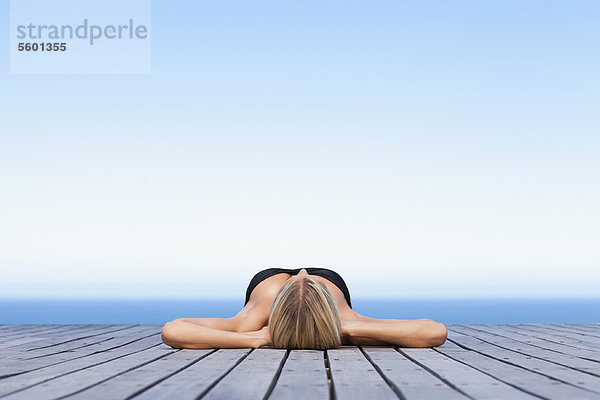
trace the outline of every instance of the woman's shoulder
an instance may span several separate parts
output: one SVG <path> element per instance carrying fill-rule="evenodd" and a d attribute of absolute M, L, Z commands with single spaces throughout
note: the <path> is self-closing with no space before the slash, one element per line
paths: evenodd
<path fill-rule="evenodd" d="M 260 330 L 262 327 L 267 326 L 269 317 L 270 304 L 263 300 L 259 299 L 253 299 L 252 301 L 248 302 L 238 314 L 234 318 L 236 327 L 236 331 L 241 332 L 253 331 Z"/>
<path fill-rule="evenodd" d="M 277 294 L 284 282 L 288 279 L 290 275 L 286 273 L 279 273 L 270 276 L 260 281 L 253 289 L 250 294 L 248 303 L 257 302 L 261 302 L 265 300 L 270 300 L 271 302 L 275 298 Z"/>
<path fill-rule="evenodd" d="M 270 309 L 271 305 L 283 283 L 290 277 L 286 274 L 277 274 L 267 278 L 258 283 L 251 293 L 248 301 L 240 312 L 236 316 L 238 331 L 252 331 L 260 329 L 268 324 Z"/>

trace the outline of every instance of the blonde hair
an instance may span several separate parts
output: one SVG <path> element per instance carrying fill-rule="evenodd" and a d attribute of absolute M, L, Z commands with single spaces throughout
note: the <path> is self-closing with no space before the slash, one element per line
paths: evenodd
<path fill-rule="evenodd" d="M 276 296 L 271 306 L 268 325 L 272 343 L 275 348 L 298 349 L 318 349 L 322 350 L 341 346 L 341 320 L 337 306 L 332 294 L 323 284 L 310 278 L 306 277 L 302 279 L 286 282 Z"/>

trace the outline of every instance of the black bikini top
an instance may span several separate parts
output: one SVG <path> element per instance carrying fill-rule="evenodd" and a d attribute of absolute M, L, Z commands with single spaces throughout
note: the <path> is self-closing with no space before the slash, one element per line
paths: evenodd
<path fill-rule="evenodd" d="M 342 292 L 350 308 L 352 307 L 349 290 L 342 277 L 334 271 L 324 268 L 305 268 L 308 274 L 319 276 L 326 279 L 338 287 Z M 296 275 L 300 272 L 302 268 L 293 269 L 277 268 L 269 268 L 259 272 L 254 276 L 250 282 L 246 292 L 245 302 L 244 305 L 248 303 L 251 293 L 258 284 L 264 280 L 274 275 L 281 273 L 286 273 L 292 275 Z"/>

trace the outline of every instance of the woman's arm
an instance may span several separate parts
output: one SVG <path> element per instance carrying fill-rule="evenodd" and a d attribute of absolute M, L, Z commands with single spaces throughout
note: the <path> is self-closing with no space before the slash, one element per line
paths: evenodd
<path fill-rule="evenodd" d="M 382 345 L 387 344 L 398 345 L 404 347 L 429 347 L 440 346 L 446 341 L 447 333 L 446 327 L 442 324 L 429 319 L 409 320 L 388 320 L 367 318 L 360 316 L 360 319 L 342 320 L 342 332 L 348 338 L 350 342 L 356 345 Z"/>
<path fill-rule="evenodd" d="M 174 348 L 202 349 L 215 348 L 257 348 L 264 345 L 270 345 L 270 338 L 268 328 L 266 327 L 256 331 L 237 332 L 208 327 L 180 319 L 169 322 L 164 325 L 162 329 L 162 339 L 164 343 Z"/>
<path fill-rule="evenodd" d="M 238 331 L 239 321 L 237 316 L 230 318 L 179 318 L 170 322 L 188 322 L 193 324 L 216 329 L 231 331 Z"/>
<path fill-rule="evenodd" d="M 268 310 L 267 305 L 260 302 L 246 305 L 237 315 L 231 318 L 180 318 L 167 323 L 162 327 L 162 339 L 165 344 L 175 348 L 201 349 L 206 348 L 254 348 L 270 344 L 270 338 L 268 328 L 264 328 L 268 320 Z"/>

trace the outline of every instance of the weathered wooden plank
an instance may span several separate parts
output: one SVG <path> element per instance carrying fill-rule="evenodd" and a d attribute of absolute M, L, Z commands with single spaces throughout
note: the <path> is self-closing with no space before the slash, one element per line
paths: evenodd
<path fill-rule="evenodd" d="M 600 341 L 600 336 L 596 336 L 592 334 L 587 335 L 581 332 L 576 330 L 572 330 L 568 328 L 539 325 L 534 325 L 529 324 L 525 325 L 514 325 L 518 328 L 523 328 L 531 331 L 538 332 L 554 336 L 563 337 L 561 336 L 571 337 L 575 336 L 580 340 L 586 341 L 587 340 L 594 344 Z"/>
<path fill-rule="evenodd" d="M 285 399 L 298 400 L 305 399 L 310 400 L 329 399 L 330 391 L 325 363 L 324 352 L 316 350 L 292 350 L 286 360 L 280 375 L 272 392 L 268 399 L 287 400 Z"/>
<path fill-rule="evenodd" d="M 44 332 L 34 335 L 37 337 L 61 337 L 70 336 L 76 334 L 89 334 L 108 327 L 112 327 L 115 325 L 90 325 L 79 327 L 68 325 L 63 327 L 60 331 Z"/>
<path fill-rule="evenodd" d="M 198 398 L 208 390 L 220 379 L 228 373 L 233 368 L 245 357 L 250 353 L 251 349 L 222 349 L 210 354 L 191 366 L 144 391 L 140 394 L 134 397 L 135 400 L 194 400 Z M 243 382 L 238 383 L 242 386 L 246 384 Z"/>
<path fill-rule="evenodd" d="M 159 345 L 160 338 L 157 334 L 153 336 L 110 349 L 82 357 L 79 357 L 59 363 L 48 366 L 43 366 L 37 369 L 17 375 L 6 377 L 0 380 L 0 396 L 8 394 L 20 389 L 75 372 L 79 370 L 102 364 L 121 357 L 154 347 L 160 347 L 164 349 L 170 349 L 163 344 Z"/>
<path fill-rule="evenodd" d="M 359 348 L 352 346 L 344 346 L 337 349 L 327 350 L 329 366 L 335 395 L 337 399 L 364 399 L 368 398 L 385 399 L 398 399 L 399 397 L 376 370 L 374 366 L 368 361 L 362 353 Z"/>
<path fill-rule="evenodd" d="M 49 328 L 52 327 L 60 326 L 60 324 L 8 324 L 10 325 L 5 325 L 2 329 L 2 333 L 6 333 L 10 331 L 21 331 L 35 329 Z"/>
<path fill-rule="evenodd" d="M 437 350 L 445 355 L 488 374 L 501 381 L 516 387 L 525 392 L 540 396 L 550 400 L 578 399 L 585 400 L 596 400 L 600 399 L 600 394 L 596 393 L 574 386 L 568 384 L 511 364 L 506 363 L 482 354 L 472 351 Z"/>
<path fill-rule="evenodd" d="M 44 350 L 43 356 L 40 356 L 34 352 L 28 352 L 24 354 L 11 354 L 0 366 L 0 376 L 4 376 L 13 373 L 23 373 L 41 368 L 50 366 L 85 357 L 97 353 L 112 349 L 121 347 L 139 340 L 146 337 L 153 337 L 156 344 L 160 343 L 158 335 L 140 327 L 135 337 L 128 336 L 122 337 L 115 337 L 109 340 L 83 347 L 76 352 L 66 351 L 60 351 L 52 353 L 47 353 L 47 349 Z"/>
<path fill-rule="evenodd" d="M 30 349 L 23 353 L 22 360 L 27 360 L 36 358 L 47 357 L 57 354 L 68 352 L 72 352 L 75 350 L 81 349 L 80 355 L 87 352 L 101 350 L 105 347 L 101 344 L 105 342 L 108 347 L 114 346 L 114 342 L 109 341 L 117 339 L 122 342 L 131 341 L 157 334 L 154 329 L 143 326 L 129 328 L 125 331 L 111 331 L 89 337 L 79 337 L 57 345 L 49 346 L 41 346 Z"/>
<path fill-rule="evenodd" d="M 558 343 L 536 338 L 522 333 L 516 333 L 510 330 L 503 329 L 501 326 L 490 327 L 484 326 L 477 326 L 478 329 L 527 344 L 538 347 L 558 352 L 596 361 L 600 361 L 600 356 L 597 352 L 575 348 Z"/>
<path fill-rule="evenodd" d="M 494 377 L 480 370 L 467 365 L 447 356 L 445 353 L 431 349 L 405 349 L 403 348 L 398 350 L 404 355 L 438 376 L 445 382 L 458 390 L 475 399 L 480 400 L 494 400 L 503 399 L 510 400 L 533 399 L 540 400 L 535 396 L 527 393 L 501 381 Z M 455 352 L 452 354 L 471 353 L 471 351 L 457 350 L 446 350 Z"/>
<path fill-rule="evenodd" d="M 11 394 L 4 398 L 8 400 L 53 399 L 66 396 L 78 391 L 136 368 L 159 359 L 175 352 L 176 350 L 168 348 L 162 346 L 158 346 L 113 359 L 108 362 L 92 366 L 88 366 L 72 373 L 65 375 L 56 377 L 41 384 L 32 385 L 24 389 Z"/>
<path fill-rule="evenodd" d="M 27 327 L 36 326 L 40 326 L 38 325 L 17 324 L 6 324 L 1 326 L 0 327 L 0 335 L 2 335 L 11 331 L 17 331 Z"/>
<path fill-rule="evenodd" d="M 587 335 L 573 331 L 563 330 L 560 328 L 540 327 L 536 327 L 536 331 L 551 335 L 555 337 L 565 344 L 580 348 L 584 348 L 594 350 L 600 348 L 600 337 L 595 337 L 591 335 Z"/>
<path fill-rule="evenodd" d="M 584 332 L 574 329 L 566 327 L 554 326 L 548 326 L 536 325 L 531 327 L 537 331 L 542 332 L 549 334 L 567 338 L 585 341 L 588 341 L 597 345 L 600 345 L 600 334 L 596 335 L 589 332 Z"/>
<path fill-rule="evenodd" d="M 203 399 L 209 400 L 220 399 L 263 399 L 271 388 L 286 356 L 287 350 L 260 348 L 253 351 L 238 365 L 212 388 L 208 392 Z"/>
<path fill-rule="evenodd" d="M 598 346 L 588 341 L 580 340 L 575 343 L 574 341 L 563 338 L 557 335 L 551 334 L 546 333 L 538 329 L 534 328 L 518 328 L 514 326 L 509 327 L 503 326 L 501 328 L 512 332 L 520 334 L 527 337 L 531 337 L 554 343 L 559 344 L 573 348 L 594 351 L 598 348 Z"/>
<path fill-rule="evenodd" d="M 600 395 L 600 377 L 588 374 L 584 372 L 568 368 L 563 365 L 559 365 L 545 360 L 524 355 L 517 352 L 496 346 L 471 336 L 457 333 L 460 337 L 460 343 L 472 350 L 499 361 L 505 363 L 519 367 L 523 369 L 555 379 L 583 389 L 597 391 Z"/>
<path fill-rule="evenodd" d="M 598 329 L 584 325 L 562 324 L 547 324 L 544 326 L 561 328 L 579 332 L 585 334 L 590 334 L 597 337 L 600 337 L 600 329 Z"/>
<path fill-rule="evenodd" d="M 8 338 L 21 337 L 58 337 L 75 333 L 80 333 L 93 331 L 101 328 L 104 326 L 88 325 L 62 325 L 51 328 L 45 328 L 47 329 L 29 331 L 21 333 L 15 333 L 11 335 L 7 335 L 1 339 L 4 341 Z"/>
<path fill-rule="evenodd" d="M 600 334 L 600 325 L 592 324 L 578 324 L 577 327 L 578 329 L 582 330 L 596 334 Z"/>
<path fill-rule="evenodd" d="M 451 341 L 449 340 L 448 340 L 441 346 L 437 346 L 439 347 L 443 347 L 443 348 L 459 350 L 461 349 L 460 347 Z M 448 338 L 451 338 L 452 333 L 449 329 L 448 334 Z"/>
<path fill-rule="evenodd" d="M 32 342 L 38 342 L 44 339 L 42 338 L 30 337 L 19 337 L 21 338 L 17 338 L 4 342 L 0 343 L 0 349 L 10 348 L 11 347 L 22 346 L 28 344 L 32 345 Z"/>
<path fill-rule="evenodd" d="M 78 399 L 87 400 L 101 399 L 102 400 L 109 400 L 113 399 L 118 400 L 132 397 L 148 388 L 186 368 L 213 351 L 214 350 L 183 350 L 175 352 L 132 370 L 127 371 L 111 378 L 92 385 L 68 397 L 69 400 L 74 400 Z M 70 378 L 79 381 L 79 377 L 84 371 L 73 374 Z M 114 360 L 109 365 L 113 366 Z"/>
<path fill-rule="evenodd" d="M 461 399 L 468 399 L 469 397 L 450 386 L 438 377 L 430 373 L 429 371 L 410 360 L 391 347 L 378 347 L 364 346 L 363 350 L 382 375 L 396 388 L 396 392 L 401 392 L 403 396 L 406 400 L 419 400 L 442 399 L 446 400 Z"/>
<path fill-rule="evenodd" d="M 86 333 L 82 333 L 56 337 L 25 337 L 22 339 L 27 340 L 31 339 L 31 343 L 24 341 L 23 344 L 4 346 L 4 348 L 0 345 L 0 357 L 5 358 L 9 357 L 14 353 L 28 354 L 25 352 L 37 352 L 47 348 L 47 351 L 52 351 L 51 347 L 61 346 L 60 345 L 72 343 L 72 346 L 95 337 L 100 337 L 112 333 L 112 337 L 118 335 L 120 331 L 126 331 L 132 329 L 136 325 L 124 325 Z"/>
<path fill-rule="evenodd" d="M 37 333 L 46 332 L 64 328 L 64 325 L 35 325 L 33 326 L 24 328 L 16 330 L 12 330 L 2 335 L 0 338 L 1 341 L 4 341 L 10 338 L 21 336 L 32 336 Z"/>
<path fill-rule="evenodd" d="M 452 333 L 451 339 L 460 342 L 460 336 L 453 334 L 457 331 L 472 336 L 508 350 L 516 351 L 527 356 L 538 358 L 581 371 L 596 376 L 600 376 L 600 367 L 597 362 L 565 354 L 545 349 L 514 340 L 502 337 L 476 329 L 470 326 L 463 327 L 454 327 L 450 328 Z"/>
<path fill-rule="evenodd" d="M 125 337 L 129 335 L 136 336 L 140 331 L 151 332 L 146 325 L 124 325 L 112 328 L 107 328 L 90 332 L 73 333 L 69 335 L 64 335 L 57 337 L 44 338 L 45 342 L 41 342 L 37 345 L 28 349 L 29 352 L 36 352 L 51 348 L 55 348 L 59 345 L 70 343 L 72 342 L 77 343 L 87 340 L 92 340 L 95 338 L 107 336 L 116 337 Z"/>

